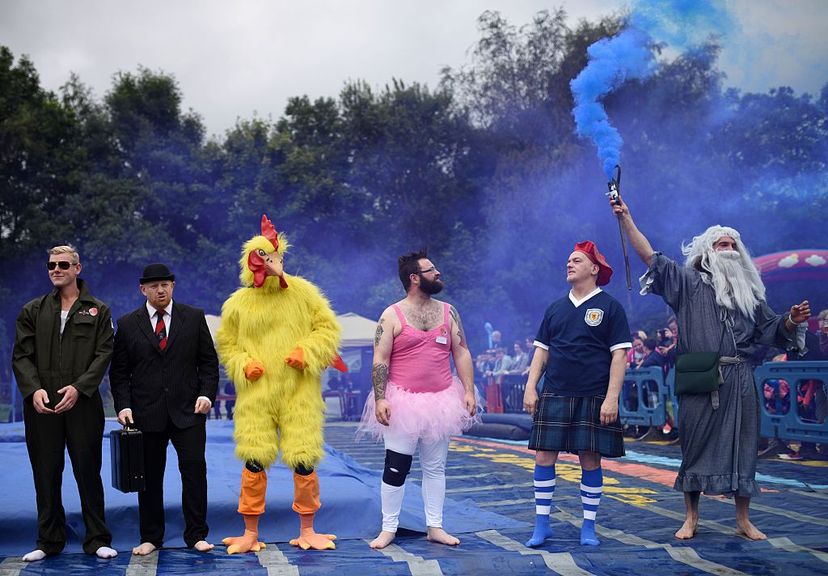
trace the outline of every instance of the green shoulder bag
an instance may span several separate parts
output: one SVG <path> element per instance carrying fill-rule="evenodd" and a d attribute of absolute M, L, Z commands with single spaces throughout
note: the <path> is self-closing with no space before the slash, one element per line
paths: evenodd
<path fill-rule="evenodd" d="M 721 347 L 726 327 L 724 323 L 719 344 L 719 350 L 715 352 L 695 352 L 678 355 L 675 368 L 675 391 L 677 395 L 692 394 L 706 394 L 718 390 L 721 378 L 719 368 Z"/>

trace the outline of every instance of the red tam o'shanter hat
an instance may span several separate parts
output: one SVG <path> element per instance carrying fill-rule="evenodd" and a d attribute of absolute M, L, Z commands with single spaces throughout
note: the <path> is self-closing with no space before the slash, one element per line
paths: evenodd
<path fill-rule="evenodd" d="M 599 270 L 596 281 L 597 286 L 603 286 L 609 283 L 613 272 L 612 268 L 608 263 L 605 258 L 598 250 L 595 244 L 591 241 L 578 242 L 574 247 L 574 251 L 579 251 L 585 254 L 590 260 L 590 261 L 598 266 Z"/>

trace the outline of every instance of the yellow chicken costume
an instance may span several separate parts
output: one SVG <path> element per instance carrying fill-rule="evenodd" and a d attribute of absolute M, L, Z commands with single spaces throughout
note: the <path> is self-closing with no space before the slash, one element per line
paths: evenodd
<path fill-rule="evenodd" d="M 321 392 L 320 374 L 334 361 L 339 369 L 345 368 L 337 353 L 341 330 L 328 301 L 314 285 L 300 277 L 284 274 L 283 255 L 288 246 L 286 239 L 263 215 L 260 234 L 245 243 L 240 263 L 242 287 L 235 291 L 223 305 L 220 326 L 217 333 L 217 350 L 228 375 L 236 387 L 235 426 L 236 455 L 244 462 L 238 511 L 244 517 L 245 531 L 243 536 L 223 539 L 229 554 L 261 550 L 265 545 L 257 539 L 259 518 L 264 512 L 268 469 L 275 461 L 280 449 L 283 462 L 294 471 L 294 510 L 300 515 L 300 535 L 289 543 L 305 549 L 333 549 L 335 535 L 314 533 L 313 518 L 320 506 L 318 477 L 314 469 L 323 455 L 324 404 Z"/>

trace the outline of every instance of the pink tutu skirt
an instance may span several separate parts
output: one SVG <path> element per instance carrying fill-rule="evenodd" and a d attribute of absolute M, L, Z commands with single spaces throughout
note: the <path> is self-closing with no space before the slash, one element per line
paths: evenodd
<path fill-rule="evenodd" d="M 369 393 L 357 432 L 357 437 L 370 436 L 381 440 L 385 431 L 390 429 L 397 433 L 420 438 L 431 442 L 454 435 L 458 435 L 480 421 L 481 400 L 475 388 L 475 402 L 478 407 L 474 416 L 470 416 L 464 405 L 464 387 L 458 378 L 454 377 L 450 386 L 438 392 L 410 392 L 389 382 L 385 393 L 390 405 L 390 423 L 388 427 L 384 426 L 377 421 L 375 413 L 375 401 L 373 393 Z"/>

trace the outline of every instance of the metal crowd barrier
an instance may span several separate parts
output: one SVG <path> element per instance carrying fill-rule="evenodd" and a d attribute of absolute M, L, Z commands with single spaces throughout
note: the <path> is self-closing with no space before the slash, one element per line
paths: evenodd
<path fill-rule="evenodd" d="M 520 375 L 507 375 L 503 378 L 502 389 L 502 396 L 504 413 L 523 413 L 523 399 L 525 388 L 526 376 Z"/>

